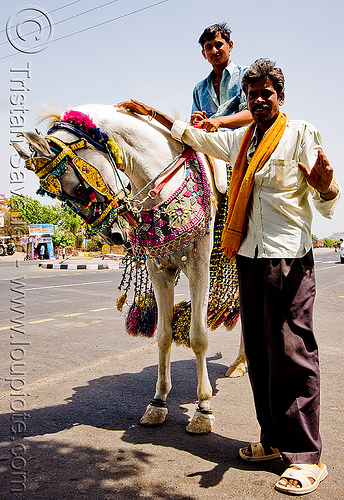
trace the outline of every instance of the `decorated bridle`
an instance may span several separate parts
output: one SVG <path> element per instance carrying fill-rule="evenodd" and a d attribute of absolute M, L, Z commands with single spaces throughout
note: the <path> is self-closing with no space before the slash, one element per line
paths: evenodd
<path fill-rule="evenodd" d="M 129 203 L 129 192 L 124 185 L 119 173 L 122 163 L 120 149 L 113 139 L 99 129 L 88 116 L 80 112 L 74 110 L 65 113 L 60 122 L 55 122 L 53 126 L 48 130 L 48 134 L 45 138 L 52 152 L 57 156 L 53 159 L 32 156 L 26 162 L 26 168 L 34 171 L 39 178 L 41 184 L 36 194 L 47 195 L 53 198 L 57 197 L 63 201 L 64 206 L 81 216 L 85 221 L 88 234 L 92 234 L 100 231 L 115 221 L 121 211 L 130 224 L 135 223 L 135 219 L 126 208 Z M 119 180 L 122 188 L 118 194 L 114 193 L 111 188 L 104 180 L 98 169 L 76 154 L 77 150 L 88 147 L 90 145 L 103 152 L 107 153 L 116 176 Z M 60 178 L 71 167 L 86 191 L 88 198 L 85 214 L 82 210 L 82 205 L 78 199 L 63 192 Z M 50 134 L 57 130 L 66 130 L 76 135 L 79 139 L 70 143 L 66 143 Z M 105 200 L 101 203 L 97 201 L 97 193 L 101 194 Z"/>
<path fill-rule="evenodd" d="M 33 156 L 26 161 L 26 168 L 34 171 L 41 181 L 37 194 L 57 197 L 63 201 L 64 206 L 81 216 L 85 222 L 88 234 L 93 234 L 100 231 L 117 220 L 119 214 L 132 226 L 136 227 L 140 220 L 140 213 L 143 203 L 149 198 L 154 199 L 176 170 L 184 163 L 186 158 L 193 152 L 190 148 L 179 155 L 140 190 L 135 196 L 131 197 L 129 191 L 124 185 L 119 172 L 122 165 L 122 156 L 119 148 L 113 139 L 99 129 L 88 116 L 78 111 L 71 110 L 65 113 L 61 121 L 54 123 L 45 139 L 48 143 L 51 150 L 55 155 L 54 159 Z M 89 145 L 103 152 L 107 153 L 114 172 L 120 183 L 122 189 L 116 194 L 104 180 L 98 169 L 76 154 L 75 151 L 88 147 Z M 78 199 L 70 195 L 66 195 L 63 191 L 60 179 L 68 168 L 72 168 L 80 182 L 84 187 L 88 197 L 85 214 L 82 210 L 82 205 Z M 76 135 L 79 139 L 68 144 L 51 135 L 55 130 L 66 130 Z M 147 196 L 141 200 L 137 198 L 165 172 L 168 172 L 161 182 L 148 192 Z M 97 192 L 105 198 L 104 202 L 97 202 Z"/>

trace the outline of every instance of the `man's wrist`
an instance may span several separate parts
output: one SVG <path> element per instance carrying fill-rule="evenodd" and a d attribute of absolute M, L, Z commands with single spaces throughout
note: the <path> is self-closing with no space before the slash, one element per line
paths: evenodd
<path fill-rule="evenodd" d="M 336 188 L 331 184 L 326 192 L 322 192 L 318 190 L 319 193 L 321 198 L 327 201 L 328 201 L 336 197 L 338 193 Z"/>
<path fill-rule="evenodd" d="M 148 118 L 150 121 L 154 119 L 155 117 L 156 119 L 157 111 L 153 108 L 152 107 L 148 113 Z"/>

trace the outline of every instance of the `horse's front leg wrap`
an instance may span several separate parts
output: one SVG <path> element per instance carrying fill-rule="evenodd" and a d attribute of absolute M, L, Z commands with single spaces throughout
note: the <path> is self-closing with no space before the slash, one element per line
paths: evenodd
<path fill-rule="evenodd" d="M 208 258 L 205 257 L 189 264 L 189 275 L 192 313 L 190 329 L 190 343 L 196 357 L 198 380 L 197 394 L 198 398 L 198 407 L 191 421 L 185 430 L 189 433 L 196 434 L 206 434 L 212 431 L 213 426 L 215 419 L 212 414 L 211 407 L 212 388 L 209 379 L 206 361 L 206 352 L 208 347 L 207 330 L 207 322 L 206 324 L 207 313 L 209 278 L 209 263 Z M 203 254 L 210 255 L 210 248 L 211 240 L 205 236 L 199 244 L 200 247 L 204 247 Z"/>
<path fill-rule="evenodd" d="M 167 405 L 166 401 L 158 399 L 152 399 L 146 409 L 145 413 L 140 420 L 140 425 L 151 426 L 160 425 L 164 423 L 168 412 Z"/>
<path fill-rule="evenodd" d="M 214 421 L 215 423 L 215 418 L 212 413 L 210 409 L 209 410 L 203 409 L 198 406 L 192 420 L 191 421 L 186 428 L 186 432 L 190 434 L 206 434 L 210 433 L 213 429 Z"/>

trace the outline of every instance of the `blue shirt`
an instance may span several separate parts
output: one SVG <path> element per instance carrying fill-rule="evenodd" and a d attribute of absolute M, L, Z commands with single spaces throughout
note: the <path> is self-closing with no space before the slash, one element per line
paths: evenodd
<path fill-rule="evenodd" d="M 227 67 L 223 71 L 220 86 L 220 101 L 217 97 L 213 84 L 213 71 L 203 80 L 196 85 L 193 92 L 192 114 L 195 111 L 205 111 L 208 118 L 212 117 L 230 115 L 246 109 L 246 97 L 241 87 L 241 83 L 242 77 L 248 66 L 240 66 L 235 64 L 231 61 Z"/>

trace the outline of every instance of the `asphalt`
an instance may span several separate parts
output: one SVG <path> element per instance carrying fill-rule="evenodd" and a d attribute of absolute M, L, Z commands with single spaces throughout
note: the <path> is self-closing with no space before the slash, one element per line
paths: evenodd
<path fill-rule="evenodd" d="M 117 254 L 97 255 L 86 253 L 80 253 L 76 256 L 70 256 L 65 259 L 55 259 L 42 261 L 38 260 L 36 262 L 39 267 L 49 269 L 68 269 L 75 270 L 84 269 L 93 270 L 116 269 L 120 269 L 123 255 Z M 11 256 L 0 256 L 0 262 L 8 262 L 23 261 L 25 258 L 25 254 L 21 252 L 16 252 Z M 335 253 L 333 248 L 314 248 L 314 254 Z"/>
<path fill-rule="evenodd" d="M 118 254 L 98 255 L 100 256 L 90 255 L 85 253 L 81 253 L 76 256 L 70 256 L 64 259 L 54 259 L 41 261 L 37 260 L 37 265 L 42 268 L 51 269 L 67 269 L 76 270 L 83 269 L 94 270 L 115 269 L 119 269 L 121 262 L 123 256 Z M 0 262 L 13 262 L 17 260 L 21 262 L 25 259 L 25 254 L 20 252 L 16 252 L 11 256 L 8 255 L 0 257 Z"/>
<path fill-rule="evenodd" d="M 172 358 L 173 388 L 169 397 L 169 415 L 165 426 L 154 428 L 139 427 L 138 421 L 154 391 L 157 368 L 157 339 L 135 339 L 139 344 L 118 353 L 109 343 L 106 355 L 88 363 L 75 363 L 53 376 L 40 373 L 37 382 L 28 383 L 25 394 L 31 397 L 25 439 L 15 441 L 15 449 L 7 440 L 0 445 L 0 500 L 7 500 L 92 500 L 281 500 L 289 498 L 274 490 L 274 484 L 286 466 L 281 460 L 259 463 L 245 463 L 238 456 L 238 448 L 259 438 L 259 434 L 248 377 L 229 379 L 223 375 L 239 348 L 240 324 L 229 334 L 219 329 L 210 333 L 207 363 L 214 394 L 212 405 L 216 419 L 214 431 L 207 436 L 191 436 L 185 433 L 185 426 L 195 407 L 196 381 L 194 355 L 189 349 L 173 346 Z M 344 295 L 344 282 L 318 289 L 315 322 L 321 353 L 322 379 L 322 407 L 321 430 L 324 443 L 323 458 L 329 469 L 329 476 L 309 498 L 313 500 L 344 500 L 342 484 L 342 424 L 343 406 L 342 363 L 343 355 L 341 334 L 343 318 L 341 300 Z M 117 264 L 117 259 L 81 255 L 56 264 L 92 266 Z M 9 409 L 9 392 L 0 396 L 4 408 L 0 413 L 0 429 L 13 440 L 13 416 Z M 57 331 L 46 328 L 46 363 L 53 362 L 55 349 L 61 357 L 67 356 L 58 341 Z M 27 471 L 27 491 L 10 495 L 10 480 L 19 466 Z M 70 342 L 87 353 L 87 346 L 76 336 L 74 324 L 70 331 Z M 101 318 L 94 332 L 94 343 L 99 345 L 104 335 Z M 0 261 L 23 261 L 25 254 L 1 257 Z M 32 344 L 36 351 L 43 340 L 32 334 Z M 337 256 L 333 249 L 315 249 L 315 254 L 330 253 Z M 23 454 L 9 464 L 10 452 Z M 28 367 L 33 360 L 28 349 Z M 34 265 L 54 263 L 36 261 Z M 335 272 L 342 273 L 340 264 Z"/>

